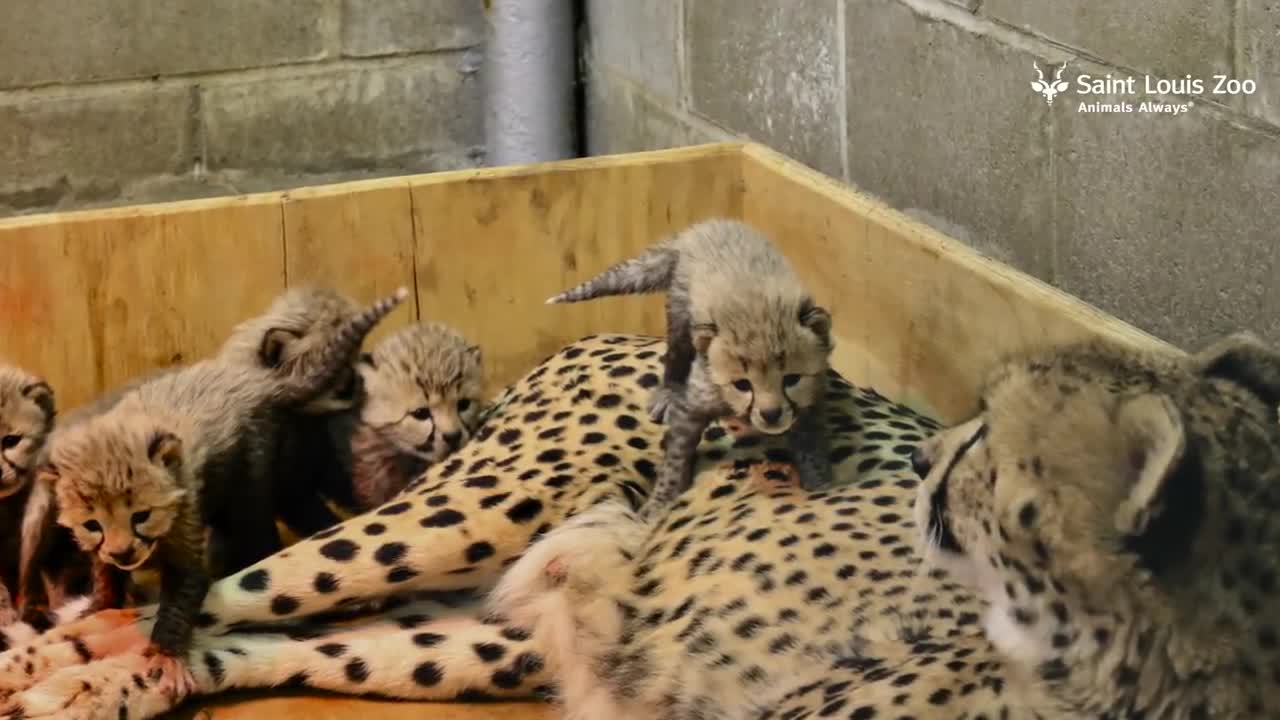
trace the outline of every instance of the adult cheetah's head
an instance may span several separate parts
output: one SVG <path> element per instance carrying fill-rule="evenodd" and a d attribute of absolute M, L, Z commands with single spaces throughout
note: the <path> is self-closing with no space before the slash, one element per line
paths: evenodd
<path fill-rule="evenodd" d="M 1012 660 L 1030 666 L 1048 691 L 1079 712 L 1108 713 L 1120 708 L 1153 710 L 1182 702 L 1182 710 L 1168 717 L 1241 717 L 1280 711 L 1272 677 L 1280 680 L 1280 609 L 1269 596 L 1276 592 L 1280 527 L 1270 521 L 1280 502 L 1280 432 L 1274 405 L 1280 383 L 1280 355 L 1238 335 L 1191 358 L 1141 355 L 1091 343 L 1010 361 L 994 373 L 982 391 L 979 414 L 926 440 L 913 459 L 923 479 L 915 510 L 927 557 L 982 593 L 990 603 L 985 628 L 989 640 Z M 1266 673 L 1265 688 L 1249 675 Z"/>

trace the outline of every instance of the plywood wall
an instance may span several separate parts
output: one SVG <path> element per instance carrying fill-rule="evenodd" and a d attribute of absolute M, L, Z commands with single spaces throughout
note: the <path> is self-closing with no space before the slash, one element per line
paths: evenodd
<path fill-rule="evenodd" d="M 141 372 L 213 353 L 235 323 L 260 311 L 286 286 L 327 283 L 366 303 L 404 284 L 414 290 L 414 301 L 391 315 L 370 342 L 416 319 L 449 322 L 484 348 L 490 389 L 501 387 L 567 342 L 597 332 L 662 332 L 660 297 L 613 299 L 573 306 L 545 306 L 544 299 L 688 223 L 714 215 L 740 215 L 742 195 L 739 146 L 727 145 L 557 163 L 555 167 L 517 167 L 433 174 L 244 197 L 0 220 L 0 357 L 44 375 L 53 384 L 64 411 Z"/>
<path fill-rule="evenodd" d="M 853 381 L 876 387 L 880 392 L 947 421 L 960 419 L 975 409 L 975 391 L 988 369 L 1007 354 L 1090 338 L 1105 338 L 1128 346 L 1178 351 L 1157 339 L 1005 265 L 983 257 L 963 245 L 863 195 L 758 145 L 744 149 L 744 219 L 772 235 L 820 302 L 831 309 L 837 345 L 832 364 Z"/>

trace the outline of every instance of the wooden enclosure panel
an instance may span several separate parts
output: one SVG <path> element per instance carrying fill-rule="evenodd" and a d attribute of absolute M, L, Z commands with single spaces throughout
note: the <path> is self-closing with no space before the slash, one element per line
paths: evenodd
<path fill-rule="evenodd" d="M 745 219 L 774 237 L 819 301 L 831 310 L 837 345 L 832 364 L 853 381 L 870 385 L 886 395 L 950 422 L 973 411 L 977 388 L 986 372 L 1005 355 L 1098 336 L 1132 347 L 1157 348 L 1178 352 L 1159 340 L 1029 276 L 984 257 L 965 246 L 877 202 L 761 146 L 751 145 L 744 150 Z"/>
<path fill-rule="evenodd" d="M 662 296 L 609 298 L 573 305 L 545 306 L 544 299 L 597 273 L 688 224 L 712 216 L 740 216 L 742 192 L 738 146 L 655 152 L 575 161 L 549 166 L 478 171 L 460 183 L 445 175 L 415 179 L 412 189 L 417 245 L 417 285 L 422 318 L 450 323 L 483 348 L 490 391 L 513 381 L 568 342 L 593 333 L 614 332 L 664 333 L 665 325 Z"/>
<path fill-rule="evenodd" d="M 264 305 L 284 287 L 284 263 L 278 197 L 259 196 L 228 201 L 171 204 L 162 211 L 87 213 L 44 217 L 29 223 L 7 222 L 0 227 L 0 352 L 7 360 L 44 376 L 53 386 L 63 412 L 146 370 L 192 360 L 215 351 L 234 324 Z"/>
<path fill-rule="evenodd" d="M 404 177 L 300 190 L 286 193 L 282 203 L 287 286 L 292 287 L 307 284 L 326 285 L 346 294 L 361 303 L 369 303 L 404 286 L 412 291 L 414 282 L 414 237 L 409 186 Z M 415 297 L 394 311 L 373 330 L 366 342 L 366 348 L 389 334 L 414 322 L 418 315 Z"/>

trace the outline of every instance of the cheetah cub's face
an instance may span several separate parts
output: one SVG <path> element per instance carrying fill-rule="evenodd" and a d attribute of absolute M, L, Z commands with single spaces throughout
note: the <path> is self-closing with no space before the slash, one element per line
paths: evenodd
<path fill-rule="evenodd" d="M 168 534 L 179 515 L 185 496 L 180 479 L 184 463 L 182 440 L 146 419 L 108 413 L 70 429 L 65 436 L 59 436 L 51 449 L 49 462 L 41 469 L 42 481 L 51 483 L 58 501 L 58 522 L 72 531 L 79 546 L 104 562 L 131 571 L 147 563 L 161 538 Z"/>
<path fill-rule="evenodd" d="M 0 499 L 11 496 L 24 488 L 34 473 L 35 466 L 53 426 L 55 412 L 53 391 L 44 381 L 16 368 L 0 366 Z"/>
<path fill-rule="evenodd" d="M 748 421 L 756 431 L 770 435 L 784 434 L 803 411 L 817 403 L 822 397 L 831 350 L 829 313 L 807 302 L 793 312 L 774 312 L 783 318 L 774 322 L 760 321 L 759 314 L 746 310 L 723 313 L 724 319 L 716 323 L 695 325 L 692 331 L 695 346 L 705 357 L 710 378 L 734 416 Z"/>
<path fill-rule="evenodd" d="M 482 409 L 483 376 L 481 351 L 450 328 L 437 324 L 420 324 L 407 327 L 389 336 L 362 357 L 358 366 L 366 396 L 360 421 L 404 453 L 434 463 L 449 455 L 469 440 Z"/>

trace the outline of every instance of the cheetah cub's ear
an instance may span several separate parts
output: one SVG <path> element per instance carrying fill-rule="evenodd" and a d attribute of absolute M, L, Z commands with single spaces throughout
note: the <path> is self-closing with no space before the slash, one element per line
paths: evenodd
<path fill-rule="evenodd" d="M 182 467 L 182 441 L 175 435 L 168 432 L 157 432 L 150 440 L 148 446 L 148 457 L 155 464 L 165 468 L 171 472 L 176 472 Z"/>
<path fill-rule="evenodd" d="M 697 353 L 701 354 L 705 354 L 710 343 L 716 336 L 718 332 L 717 326 L 713 323 L 699 323 L 692 325 L 690 331 L 693 344 Z"/>
<path fill-rule="evenodd" d="M 25 386 L 22 390 L 22 395 L 36 404 L 47 416 L 52 417 L 55 413 L 55 398 L 54 393 L 50 385 L 43 381 L 37 381 Z"/>
<path fill-rule="evenodd" d="M 798 319 L 802 326 L 806 327 L 814 333 L 826 347 L 830 345 L 831 317 L 829 311 L 822 307 L 817 305 L 811 300 L 807 300 L 801 306 Z"/>
<path fill-rule="evenodd" d="M 1128 454 L 1131 484 L 1127 495 L 1117 507 L 1114 519 L 1116 529 L 1125 536 L 1134 537 L 1146 534 L 1153 520 L 1162 514 L 1167 497 L 1168 481 L 1177 472 L 1186 450 L 1186 439 L 1180 414 L 1170 399 L 1162 395 L 1147 394 L 1125 401 L 1118 411 L 1116 424 L 1123 450 Z"/>
<path fill-rule="evenodd" d="M 296 331 L 285 328 L 276 327 L 269 330 L 263 335 L 259 351 L 259 356 L 264 365 L 269 368 L 278 368 L 284 361 L 287 349 L 291 343 L 298 341 L 303 336 Z"/>
<path fill-rule="evenodd" d="M 1249 332 L 1237 332 L 1216 341 L 1193 356 L 1193 361 L 1198 372 L 1206 377 L 1219 378 L 1234 382 L 1244 387 L 1272 407 L 1280 406 L 1280 354 Z"/>

